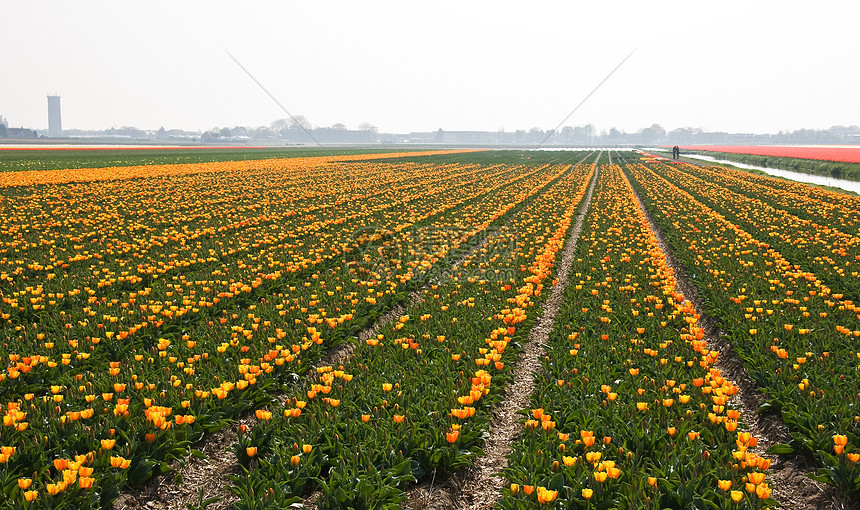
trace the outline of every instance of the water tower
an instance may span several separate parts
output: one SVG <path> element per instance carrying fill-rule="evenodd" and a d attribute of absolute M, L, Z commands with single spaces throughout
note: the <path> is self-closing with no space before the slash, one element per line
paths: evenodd
<path fill-rule="evenodd" d="M 51 137 L 62 137 L 61 109 L 60 104 L 60 96 L 56 95 L 47 95 L 48 105 L 48 135 Z"/>

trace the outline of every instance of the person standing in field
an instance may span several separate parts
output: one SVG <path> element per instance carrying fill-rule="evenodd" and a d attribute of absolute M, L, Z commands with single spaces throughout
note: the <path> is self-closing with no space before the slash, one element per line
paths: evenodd
<path fill-rule="evenodd" d="M 673 159 L 679 159 L 680 151 L 679 146 L 675 145 L 672 150 L 673 154 Z"/>

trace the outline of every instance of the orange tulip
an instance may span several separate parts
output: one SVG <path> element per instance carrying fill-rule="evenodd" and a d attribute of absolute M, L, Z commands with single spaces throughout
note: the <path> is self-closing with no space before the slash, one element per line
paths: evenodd
<path fill-rule="evenodd" d="M 759 472 L 751 472 L 748 476 L 748 480 L 755 485 L 759 485 L 760 484 L 764 481 L 765 477 L 765 473 Z"/>
<path fill-rule="evenodd" d="M 537 498 L 539 503 L 548 503 L 554 501 L 558 495 L 558 491 L 550 490 L 543 487 L 538 487 L 537 492 Z"/>
<path fill-rule="evenodd" d="M 130 464 L 130 460 L 126 459 L 122 457 L 114 456 L 110 456 L 111 467 L 126 469 Z"/>

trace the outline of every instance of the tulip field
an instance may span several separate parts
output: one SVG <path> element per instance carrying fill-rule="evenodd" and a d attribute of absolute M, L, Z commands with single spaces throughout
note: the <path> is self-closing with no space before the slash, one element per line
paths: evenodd
<path fill-rule="evenodd" d="M 531 333 L 556 287 L 561 299 L 519 427 L 494 497 L 502 509 L 557 508 L 760 509 L 778 506 L 780 489 L 770 470 L 773 455 L 804 458 L 811 476 L 848 501 L 860 502 L 860 307 L 860 198 L 720 167 L 699 167 L 631 151 L 447 151 L 273 155 L 264 159 L 219 153 L 217 158 L 121 162 L 122 153 L 98 155 L 113 166 L 98 168 L 53 155 L 69 167 L 42 169 L 38 162 L 0 173 L 0 416 L 0 508 L 112 509 L 119 498 L 166 478 L 183 488 L 177 469 L 203 458 L 202 448 L 216 431 L 231 430 L 231 465 L 221 484 L 231 496 L 217 508 L 396 509 L 408 503 L 414 487 L 466 476 L 497 427 L 494 409 L 508 397 Z M 720 370 L 720 355 L 699 323 L 704 313 L 713 318 L 756 386 L 743 389 Z M 791 436 L 765 453 L 741 412 L 775 415 Z M 701 310 L 683 295 L 665 249 L 679 261 L 703 300 Z M 577 231 L 578 237 L 567 286 L 559 285 L 562 253 Z M 740 391 L 762 393 L 763 407 L 742 410 Z"/>

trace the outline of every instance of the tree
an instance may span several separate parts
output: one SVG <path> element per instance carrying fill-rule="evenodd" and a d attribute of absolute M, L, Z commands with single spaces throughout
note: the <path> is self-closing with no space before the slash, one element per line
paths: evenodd
<path fill-rule="evenodd" d="M 270 126 L 272 131 L 278 136 L 282 138 L 285 138 L 291 135 L 295 137 L 295 131 L 309 131 L 314 128 L 304 116 L 298 115 L 292 118 L 288 118 L 278 119 L 272 122 Z"/>
<path fill-rule="evenodd" d="M 652 126 L 648 128 L 644 128 L 641 134 L 642 138 L 642 142 L 648 144 L 653 143 L 657 143 L 663 141 L 666 137 L 666 132 L 664 128 L 658 124 L 652 124 Z"/>
<path fill-rule="evenodd" d="M 277 135 L 282 136 L 289 128 L 291 120 L 286 119 L 278 119 L 273 121 L 270 126 L 272 131 Z"/>
<path fill-rule="evenodd" d="M 514 139 L 516 143 L 524 143 L 526 140 L 527 133 L 523 130 L 519 129 L 521 130 L 516 130 L 514 134 Z"/>
<path fill-rule="evenodd" d="M 594 135 L 594 126 L 590 125 L 585 126 L 578 126 L 573 128 L 572 139 L 573 143 L 586 144 L 590 142 Z"/>
<path fill-rule="evenodd" d="M 312 125 L 304 116 L 300 115 L 296 115 L 290 119 L 289 128 L 292 129 L 300 129 L 309 130 L 314 129 Z"/>
<path fill-rule="evenodd" d="M 359 124 L 358 129 L 360 131 L 368 131 L 375 134 L 378 133 L 378 128 L 369 122 L 366 121 Z"/>
<path fill-rule="evenodd" d="M 570 142 L 572 140 L 574 133 L 574 128 L 570 126 L 566 126 L 562 128 L 560 133 L 561 137 L 564 141 Z"/>
<path fill-rule="evenodd" d="M 534 127 L 529 130 L 527 140 L 531 143 L 539 143 L 544 139 L 545 135 L 544 131 L 538 127 Z"/>
<path fill-rule="evenodd" d="M 585 135 L 589 140 L 595 137 L 596 135 L 596 129 L 594 125 L 590 124 L 587 125 L 583 127 Z"/>
<path fill-rule="evenodd" d="M 230 128 L 226 127 L 223 127 L 219 132 L 220 136 L 227 138 L 231 137 L 232 135 Z"/>
<path fill-rule="evenodd" d="M 273 130 L 266 126 L 258 126 L 260 127 L 249 129 L 248 133 L 251 138 L 256 139 L 265 140 L 273 138 L 276 134 Z"/>
<path fill-rule="evenodd" d="M 333 130 L 338 130 L 343 131 L 347 130 L 347 126 L 341 123 L 336 123 L 331 126 L 332 131 Z"/>

